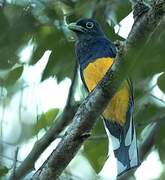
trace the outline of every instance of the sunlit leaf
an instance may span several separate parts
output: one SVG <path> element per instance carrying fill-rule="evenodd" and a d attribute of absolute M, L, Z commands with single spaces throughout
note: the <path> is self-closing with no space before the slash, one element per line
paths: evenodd
<path fill-rule="evenodd" d="M 24 69 L 22 65 L 18 65 L 18 66 L 12 68 L 9 72 L 6 78 L 5 79 L 5 85 L 7 86 L 12 85 L 19 79 L 22 74 L 23 70 Z"/>
<path fill-rule="evenodd" d="M 39 118 L 37 122 L 33 128 L 33 134 L 37 134 L 39 131 L 40 130 L 43 128 L 45 128 L 51 125 L 52 123 L 55 119 L 58 114 L 59 110 L 60 109 L 54 108 L 47 111 L 47 112 L 42 114 L 40 118 Z"/>
<path fill-rule="evenodd" d="M 163 91 L 165 94 L 165 73 L 163 73 L 158 79 L 157 83 L 158 85 L 162 92 Z"/>
<path fill-rule="evenodd" d="M 9 169 L 10 168 L 5 167 L 7 166 L 0 165 L 0 177 L 2 177 L 6 175 L 8 173 Z"/>

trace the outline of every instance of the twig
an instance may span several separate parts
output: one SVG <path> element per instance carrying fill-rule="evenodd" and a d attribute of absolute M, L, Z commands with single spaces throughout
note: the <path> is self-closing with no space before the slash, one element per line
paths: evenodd
<path fill-rule="evenodd" d="M 155 99 L 159 101 L 160 101 L 160 102 L 165 104 L 165 101 L 161 99 L 150 93 L 149 95 Z"/>
<path fill-rule="evenodd" d="M 22 122 L 22 105 L 23 97 L 24 93 L 23 95 L 24 92 L 22 88 L 19 90 L 21 91 L 20 94 L 19 104 L 18 111 L 18 118 L 20 125 Z"/>
<path fill-rule="evenodd" d="M 12 179 L 15 179 L 15 172 L 17 163 L 17 159 L 18 155 L 19 147 L 17 147 L 15 153 L 14 159 L 13 168 Z"/>
<path fill-rule="evenodd" d="M 5 114 L 5 109 L 6 103 L 6 99 L 2 99 L 2 109 L 0 121 L 0 137 L 3 141 L 3 134 L 4 128 L 3 130 L 3 125 L 5 118 L 4 120 Z M 3 144 L 0 144 L 0 153 L 3 153 L 4 148 Z M 0 96 L 2 96 L 3 92 L 3 84 L 1 88 Z M 1 162 L 1 157 L 0 160 Z"/>
<path fill-rule="evenodd" d="M 5 113 L 6 103 L 6 99 L 3 99 L 2 102 L 2 109 L 0 123 L 0 136 L 2 140 L 3 138 L 3 125 Z M 3 90 L 4 86 L 2 86 L 1 89 L 0 96 L 3 96 Z M 1 150 L 2 150 L 2 149 L 1 148 Z"/>
<path fill-rule="evenodd" d="M 153 30 L 157 25 L 164 14 L 164 12 L 159 8 L 159 16 L 155 16 L 156 12 L 156 8 L 151 10 L 139 19 L 134 25 L 128 37 L 126 44 L 124 54 L 122 51 L 118 54 L 115 62 L 112 68 L 108 72 L 101 82 L 91 94 L 87 98 L 82 104 L 79 108 L 76 114 L 73 119 L 73 121 L 68 130 L 65 136 L 43 165 L 35 174 L 33 179 L 37 179 L 46 180 L 57 179 L 77 152 L 81 145 L 88 136 L 89 138 L 89 133 L 95 123 L 96 119 L 103 111 L 105 107 L 109 101 L 111 99 L 130 69 L 132 68 L 136 58 L 132 58 L 128 64 L 126 56 L 132 55 L 133 51 L 138 51 L 137 46 L 138 48 L 139 41 L 142 49 L 142 42 L 145 42 L 148 36 Z M 160 5 L 159 3 L 155 5 Z M 124 61 L 122 60 L 124 56 Z M 109 80 L 107 83 L 107 79 Z"/>
<path fill-rule="evenodd" d="M 13 161 L 14 161 L 14 159 L 10 157 L 3 154 L 0 154 L 1 159 L 5 158 L 6 159 Z M 22 162 L 23 161 L 17 160 L 17 162 L 21 164 Z"/>
<path fill-rule="evenodd" d="M 74 82 L 76 82 L 77 74 L 77 69 L 78 65 L 77 60 L 75 63 L 74 70 L 73 74 L 72 83 L 70 87 L 70 88 L 67 100 L 66 107 L 72 107 L 73 105 L 74 96 L 75 92 L 74 93 L 76 83 Z"/>

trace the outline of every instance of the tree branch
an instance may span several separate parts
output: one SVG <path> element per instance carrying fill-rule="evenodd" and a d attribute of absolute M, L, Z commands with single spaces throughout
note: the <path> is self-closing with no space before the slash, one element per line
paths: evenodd
<path fill-rule="evenodd" d="M 113 96 L 126 76 L 133 66 L 137 58 L 132 58 L 136 55 L 132 56 L 131 61 L 127 62 L 129 58 L 127 59 L 133 52 L 137 51 L 142 48 L 142 42 L 146 42 L 148 36 L 154 29 L 157 25 L 164 14 L 163 8 L 164 4 L 160 4 L 160 1 L 156 1 L 155 7 L 159 6 L 159 10 L 155 8 L 151 10 L 147 13 L 139 18 L 134 25 L 127 39 L 124 51 L 120 51 L 117 55 L 115 63 L 95 89 L 85 100 L 79 108 L 76 114 L 73 119 L 73 121 L 68 130 L 65 136 L 40 169 L 37 171 L 33 177 L 33 179 L 49 180 L 53 179 L 57 179 L 72 159 L 84 141 L 89 135 L 90 130 L 92 129 L 94 125 L 96 120 L 103 111 L 109 101 Z"/>
<path fill-rule="evenodd" d="M 15 172 L 17 164 L 17 159 L 18 155 L 19 147 L 17 147 L 15 153 L 14 161 L 13 168 L 12 178 L 15 179 Z"/>
<path fill-rule="evenodd" d="M 134 19 L 136 20 L 142 15 L 147 12 L 150 8 L 148 5 L 148 4 L 145 3 L 144 0 L 130 0 L 131 4 L 132 4 L 133 14 Z"/>
<path fill-rule="evenodd" d="M 76 80 L 77 72 L 77 65 L 76 63 L 74 71 L 71 85 L 69 91 L 67 102 L 64 110 L 61 116 L 56 120 L 51 128 L 46 132 L 44 136 L 35 143 L 30 153 L 29 154 L 21 164 L 15 171 L 15 179 L 20 179 L 26 175 L 28 173 L 34 169 L 34 166 L 35 162 L 43 152 L 50 144 L 51 142 L 55 140 L 59 133 L 64 130 L 64 129 L 69 123 L 73 117 L 75 113 L 75 108 L 72 104 L 74 92 L 74 88 Z M 9 178 L 12 179 L 12 176 Z"/>

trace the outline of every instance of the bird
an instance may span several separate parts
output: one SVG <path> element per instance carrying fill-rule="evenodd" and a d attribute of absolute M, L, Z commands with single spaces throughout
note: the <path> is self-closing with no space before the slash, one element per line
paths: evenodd
<path fill-rule="evenodd" d="M 117 176 L 119 176 L 131 169 L 139 166 L 140 162 L 138 152 L 136 134 L 133 119 L 134 100 L 132 83 L 127 77 L 122 83 L 117 91 L 109 102 L 102 114 L 103 119 L 105 128 L 109 141 L 112 145 L 113 152 L 117 160 Z M 84 85 L 90 93 L 95 88 L 99 82 L 104 76 L 109 69 L 113 66 L 117 52 L 117 49 L 113 42 L 106 36 L 102 29 L 100 25 L 95 19 L 87 18 L 83 18 L 75 22 L 68 24 L 68 28 L 76 34 L 75 52 L 76 56 L 79 66 L 81 78 Z"/>

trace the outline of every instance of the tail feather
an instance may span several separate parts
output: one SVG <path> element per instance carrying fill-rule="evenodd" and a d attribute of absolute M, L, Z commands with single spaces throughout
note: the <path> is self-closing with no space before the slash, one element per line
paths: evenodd
<path fill-rule="evenodd" d="M 134 126 L 133 121 L 132 114 L 133 113 L 129 112 L 127 114 L 127 119 L 125 125 L 123 126 L 120 125 L 115 122 L 116 123 L 104 119 L 104 122 L 107 134 L 111 141 L 115 157 L 117 158 L 117 172 L 118 176 L 129 170 L 138 166 L 139 166 L 140 163 L 138 155 L 137 143 L 136 139 L 136 135 Z"/>

